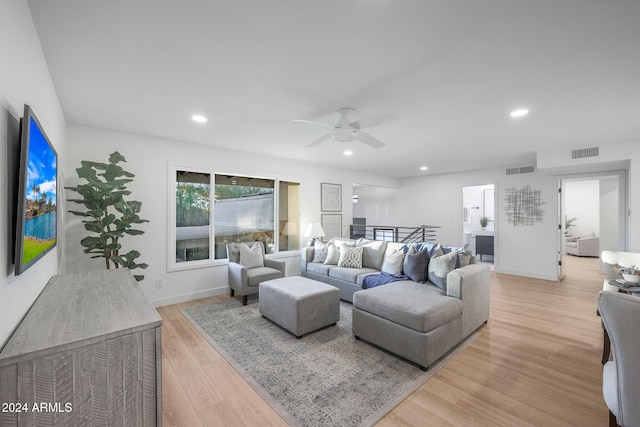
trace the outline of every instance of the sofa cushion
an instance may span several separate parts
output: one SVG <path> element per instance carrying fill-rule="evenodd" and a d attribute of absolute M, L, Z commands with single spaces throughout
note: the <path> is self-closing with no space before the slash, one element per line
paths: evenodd
<path fill-rule="evenodd" d="M 385 255 L 386 256 L 390 255 L 396 252 L 397 251 L 402 251 L 407 249 L 408 248 L 407 244 L 398 242 L 388 242 L 386 246 Z"/>
<path fill-rule="evenodd" d="M 403 270 L 404 252 L 400 250 L 385 256 L 382 266 L 381 271 L 391 274 L 396 275 L 401 275 Z"/>
<path fill-rule="evenodd" d="M 360 291 L 354 293 L 353 307 L 422 333 L 428 332 L 462 315 L 462 303 L 460 299 L 446 296 L 442 290 L 431 285 L 427 285 L 409 281 L 390 283 L 386 285 Z"/>
<path fill-rule="evenodd" d="M 355 268 L 357 269 L 362 268 L 363 248 L 361 247 L 352 247 L 340 246 L 340 255 L 338 263 L 338 267 L 351 268 Z"/>
<path fill-rule="evenodd" d="M 328 246 L 328 250 L 326 260 L 325 258 L 324 264 L 336 266 L 338 263 L 340 254 L 339 249 L 338 247 L 333 244 L 330 243 Z"/>
<path fill-rule="evenodd" d="M 337 267 L 334 265 L 329 265 L 322 263 L 317 263 L 313 262 L 307 264 L 307 271 L 312 273 L 319 274 L 325 276 L 327 276 L 330 269 Z"/>
<path fill-rule="evenodd" d="M 373 241 L 365 239 L 359 239 L 356 247 L 363 247 L 362 266 L 368 268 L 373 268 L 380 270 L 385 256 L 385 252 L 387 245 L 387 241 Z"/>
<path fill-rule="evenodd" d="M 357 241 L 352 239 L 348 239 L 344 238 L 335 237 L 331 239 L 329 243 L 331 243 L 337 247 L 345 246 L 350 247 L 355 247 Z"/>
<path fill-rule="evenodd" d="M 452 251 L 448 253 L 442 253 L 442 249 L 438 248 L 434 252 L 428 263 L 428 280 L 435 285 L 446 291 L 446 284 L 447 274 L 455 269 L 458 261 L 457 251 Z"/>
<path fill-rule="evenodd" d="M 247 269 L 248 282 L 248 286 L 253 287 L 258 286 L 260 282 L 266 281 L 274 279 L 281 278 L 282 274 L 280 270 L 268 267 L 257 267 L 255 268 Z"/>
<path fill-rule="evenodd" d="M 356 284 L 358 283 L 358 276 L 367 274 L 378 273 L 378 271 L 374 269 L 366 268 L 353 268 L 335 267 L 335 266 L 329 270 L 329 277 L 337 279 L 351 283 Z M 360 283 L 363 282 L 361 278 Z"/>

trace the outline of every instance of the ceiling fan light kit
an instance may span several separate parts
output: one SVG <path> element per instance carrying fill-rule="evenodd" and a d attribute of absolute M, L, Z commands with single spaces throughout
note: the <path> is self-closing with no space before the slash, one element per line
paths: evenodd
<path fill-rule="evenodd" d="M 333 127 L 333 131 L 329 134 L 322 137 L 308 144 L 307 147 L 313 147 L 331 138 L 339 142 L 352 142 L 358 140 L 374 148 L 380 148 L 385 145 L 382 141 L 367 133 L 361 131 L 361 129 L 375 126 L 399 119 L 397 114 L 393 113 L 389 114 L 374 116 L 354 121 L 352 116 L 355 111 L 351 108 L 342 108 L 336 111 L 340 117 L 337 123 L 333 126 L 321 123 L 313 122 L 306 120 L 296 119 L 297 122 L 328 127 Z"/>

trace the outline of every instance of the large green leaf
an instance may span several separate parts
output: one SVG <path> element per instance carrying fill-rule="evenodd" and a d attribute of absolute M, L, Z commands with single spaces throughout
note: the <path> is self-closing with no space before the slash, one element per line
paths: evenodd
<path fill-rule="evenodd" d="M 110 155 L 109 159 L 109 163 L 114 164 L 121 162 L 119 161 L 125 162 L 127 162 L 126 161 L 125 157 L 121 155 L 118 151 L 116 151 Z"/>
<path fill-rule="evenodd" d="M 115 179 L 124 175 L 124 170 L 119 166 L 114 164 L 110 164 L 103 175 L 106 180 L 110 182 L 114 181 Z"/>

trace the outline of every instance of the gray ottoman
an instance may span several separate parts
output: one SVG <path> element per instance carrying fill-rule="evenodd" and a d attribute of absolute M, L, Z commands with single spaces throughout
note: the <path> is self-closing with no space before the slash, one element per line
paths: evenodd
<path fill-rule="evenodd" d="M 281 326 L 295 335 L 298 339 L 303 335 L 327 326 L 335 325 L 340 318 L 339 295 L 339 288 L 300 276 L 289 276 L 259 283 L 259 306 L 260 312 L 263 316 Z"/>

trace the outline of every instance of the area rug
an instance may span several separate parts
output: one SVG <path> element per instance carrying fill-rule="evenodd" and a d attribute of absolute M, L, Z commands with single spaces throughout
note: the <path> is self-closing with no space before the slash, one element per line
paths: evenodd
<path fill-rule="evenodd" d="M 183 313 L 208 341 L 273 408 L 292 426 L 370 426 L 379 420 L 434 374 L 458 351 L 474 339 L 475 335 L 471 337 L 426 372 L 378 348 L 354 339 L 351 331 L 352 305 L 341 301 L 340 313 L 341 317 L 337 325 L 298 338 L 260 315 L 258 303 L 241 306 L 237 300 L 231 298 L 222 301 L 184 309 Z"/>

